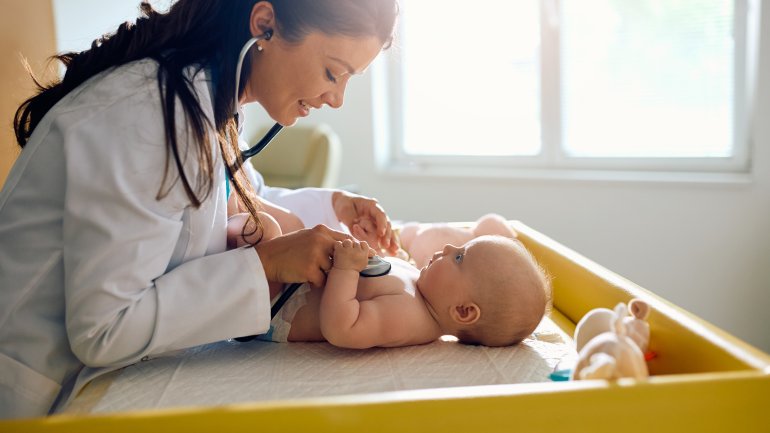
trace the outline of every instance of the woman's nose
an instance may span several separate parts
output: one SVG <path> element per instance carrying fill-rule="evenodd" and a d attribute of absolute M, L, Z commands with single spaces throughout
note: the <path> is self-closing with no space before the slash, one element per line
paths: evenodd
<path fill-rule="evenodd" d="M 344 100 L 344 94 L 346 86 L 346 83 L 340 83 L 332 90 L 327 92 L 322 95 L 323 101 L 329 106 L 334 109 L 337 109 L 342 107 Z"/>
<path fill-rule="evenodd" d="M 324 95 L 323 100 L 328 106 L 334 109 L 337 109 L 343 106 L 343 96 L 339 95 L 335 92 L 329 92 Z"/>

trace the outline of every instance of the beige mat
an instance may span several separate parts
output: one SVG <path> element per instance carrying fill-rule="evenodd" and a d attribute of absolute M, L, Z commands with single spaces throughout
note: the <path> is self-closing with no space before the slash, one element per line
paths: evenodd
<path fill-rule="evenodd" d="M 223 342 L 197 347 L 171 356 L 138 363 L 99 378 L 87 386 L 64 412 L 69 413 L 102 413 L 157 408 L 207 406 L 259 401 L 460 386 L 523 383 L 549 381 L 548 376 L 563 358 L 574 356 L 574 344 L 550 319 L 545 318 L 532 337 L 514 347 L 494 348 L 461 345 L 452 341 L 437 341 L 427 345 L 398 348 L 359 350 L 340 349 L 325 343 L 276 343 L 256 341 L 245 343 Z"/>

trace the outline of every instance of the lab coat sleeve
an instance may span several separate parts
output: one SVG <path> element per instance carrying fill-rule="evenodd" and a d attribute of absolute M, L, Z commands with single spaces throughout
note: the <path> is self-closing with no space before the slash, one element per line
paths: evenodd
<path fill-rule="evenodd" d="M 277 205 L 287 209 L 299 217 L 305 227 L 313 227 L 318 224 L 322 224 L 339 231 L 348 232 L 347 228 L 339 221 L 332 206 L 332 196 L 335 190 L 324 188 L 310 188 L 290 189 L 266 186 L 260 173 L 255 170 L 251 164 L 245 164 L 250 180 L 259 196 Z"/>
<path fill-rule="evenodd" d="M 206 249 L 175 267 L 171 261 L 175 251 L 188 251 L 204 242 L 214 229 L 211 225 L 190 223 L 192 213 L 205 211 L 220 202 L 210 195 L 199 209 L 192 208 L 180 180 L 172 182 L 177 173 L 173 163 L 169 168 L 170 183 L 165 197 L 157 199 L 165 169 L 166 149 L 156 83 L 140 89 L 108 106 L 60 118 L 67 172 L 63 229 L 66 324 L 72 350 L 84 364 L 94 367 L 127 365 L 148 356 L 238 336 L 263 333 L 269 328 L 269 290 L 259 257 L 252 247 L 206 255 Z M 181 148 L 191 182 L 195 185 L 197 160 L 193 150 Z"/>

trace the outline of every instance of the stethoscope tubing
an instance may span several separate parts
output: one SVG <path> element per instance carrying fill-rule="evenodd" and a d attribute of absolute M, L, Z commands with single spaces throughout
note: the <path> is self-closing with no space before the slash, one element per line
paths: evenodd
<path fill-rule="evenodd" d="M 233 115 L 237 122 L 238 116 L 238 110 L 240 86 L 240 79 L 243 61 L 251 48 L 260 40 L 270 40 L 273 35 L 273 30 L 268 30 L 261 35 L 252 38 L 245 43 L 240 52 L 236 69 L 235 92 L 234 99 L 235 107 Z M 243 162 L 254 156 L 263 150 L 281 130 L 283 126 L 276 122 L 262 139 L 256 144 L 250 148 L 241 152 L 241 158 Z"/>
<path fill-rule="evenodd" d="M 250 158 L 256 155 L 264 149 L 282 129 L 283 127 L 280 123 L 275 123 L 265 135 L 262 139 L 253 146 L 251 148 L 241 151 L 241 157 L 243 162 L 245 162 Z"/>

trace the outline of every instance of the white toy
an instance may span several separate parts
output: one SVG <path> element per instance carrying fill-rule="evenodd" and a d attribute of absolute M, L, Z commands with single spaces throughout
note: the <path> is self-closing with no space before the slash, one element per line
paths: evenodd
<path fill-rule="evenodd" d="M 575 336 L 576 349 L 579 352 L 587 342 L 601 333 L 612 331 L 612 322 L 617 318 L 617 314 L 611 310 L 606 308 L 597 308 L 588 312 L 579 322 L 576 327 Z M 647 351 L 649 342 L 649 326 L 646 321 L 649 314 L 649 307 L 647 303 L 639 299 L 632 299 L 628 305 L 628 312 L 630 316 L 623 313 L 622 318 L 626 328 L 627 336 L 633 339 L 643 353 Z M 622 308 L 626 309 L 624 303 Z"/>
<path fill-rule="evenodd" d="M 613 380 L 624 377 L 643 379 L 649 376 L 644 354 L 647 350 L 649 341 L 649 326 L 645 320 L 649 313 L 649 305 L 638 299 L 633 299 L 627 309 L 624 303 L 619 303 L 614 310 L 599 308 L 592 310 L 581 319 L 576 328 L 575 335 L 576 347 L 578 351 L 578 361 L 571 375 L 572 380 L 599 379 Z"/>

